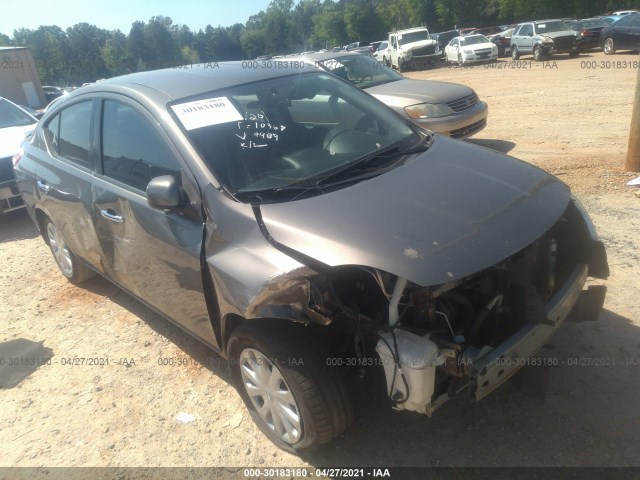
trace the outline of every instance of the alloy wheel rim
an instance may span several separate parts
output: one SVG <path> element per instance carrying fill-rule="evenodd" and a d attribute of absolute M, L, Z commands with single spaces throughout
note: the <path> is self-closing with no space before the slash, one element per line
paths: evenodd
<path fill-rule="evenodd" d="M 69 249 L 53 223 L 49 223 L 47 227 L 47 234 L 49 239 L 49 243 L 55 259 L 61 269 L 66 276 L 69 277 L 73 275 L 73 265 Z"/>
<path fill-rule="evenodd" d="M 251 348 L 247 348 L 240 353 L 239 365 L 245 391 L 249 397 L 256 411 L 265 423 L 280 439 L 289 444 L 294 444 L 301 438 L 302 430 L 300 410 L 291 390 L 276 365 L 272 362 L 261 352 Z"/>
<path fill-rule="evenodd" d="M 605 53 L 609 53 L 611 51 L 612 47 L 612 41 L 609 37 L 605 42 L 604 48 L 605 52 Z"/>

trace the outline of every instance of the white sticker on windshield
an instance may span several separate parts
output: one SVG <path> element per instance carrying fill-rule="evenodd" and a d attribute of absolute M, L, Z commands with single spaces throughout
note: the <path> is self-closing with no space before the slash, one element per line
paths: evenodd
<path fill-rule="evenodd" d="M 542 29 L 546 27 L 546 24 L 538 24 L 538 28 Z"/>
<path fill-rule="evenodd" d="M 189 102 L 171 106 L 183 125 L 187 130 L 191 130 L 203 127 L 242 120 L 244 118 L 233 105 L 227 97 L 219 97 Z"/>

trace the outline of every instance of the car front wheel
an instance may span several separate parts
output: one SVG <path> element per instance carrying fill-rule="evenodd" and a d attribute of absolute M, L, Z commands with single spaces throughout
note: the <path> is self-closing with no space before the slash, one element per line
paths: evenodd
<path fill-rule="evenodd" d="M 346 386 L 337 368 L 328 366 L 327 356 L 321 344 L 307 334 L 302 327 L 295 326 L 286 321 L 251 320 L 238 327 L 233 333 L 229 341 L 228 348 L 231 377 L 254 421 L 266 436 L 281 448 L 292 453 L 312 450 L 330 441 L 351 425 L 353 413 Z"/>
<path fill-rule="evenodd" d="M 511 56 L 514 61 L 518 60 L 520 57 L 520 55 L 517 46 L 514 45 L 512 48 Z"/>
<path fill-rule="evenodd" d="M 542 49 L 539 45 L 535 45 L 533 49 L 533 54 L 534 60 L 539 61 L 541 61 L 542 60 L 544 56 L 542 50 Z"/>
<path fill-rule="evenodd" d="M 45 226 L 45 229 L 49 246 L 56 262 L 60 270 L 63 274 L 71 283 L 78 284 L 95 276 L 95 273 L 89 268 L 78 260 L 74 253 L 70 249 L 66 243 L 61 233 L 52 221 L 47 218 Z"/>
<path fill-rule="evenodd" d="M 603 50 L 606 55 L 611 55 L 615 53 L 616 49 L 615 44 L 613 38 L 609 37 L 605 39 L 603 46 Z"/>

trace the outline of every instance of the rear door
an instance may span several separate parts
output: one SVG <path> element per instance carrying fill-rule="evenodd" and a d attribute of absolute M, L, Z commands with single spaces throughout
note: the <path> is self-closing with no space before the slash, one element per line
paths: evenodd
<path fill-rule="evenodd" d="M 30 149 L 30 154 L 37 156 L 36 183 L 36 193 L 39 205 L 46 213 L 62 234 L 67 244 L 73 252 L 97 270 L 103 272 L 101 247 L 95 235 L 92 219 L 91 192 L 94 175 L 95 154 L 90 147 L 94 135 L 95 107 L 93 99 L 80 97 L 76 101 L 66 106 L 55 115 L 47 120 L 42 129 L 44 149 Z"/>
<path fill-rule="evenodd" d="M 201 264 L 201 256 L 204 226 L 200 213 L 199 193 L 192 176 L 185 164 L 159 125 L 140 104 L 124 97 L 106 95 L 100 102 L 101 116 L 99 151 L 100 167 L 94 186 L 92 210 L 96 234 L 102 247 L 104 267 L 115 281 L 154 308 L 210 345 L 215 347 L 216 343 L 205 300 Z M 162 175 L 173 175 L 191 196 L 188 206 L 180 212 L 170 213 L 150 208 L 144 191 L 150 179 Z"/>

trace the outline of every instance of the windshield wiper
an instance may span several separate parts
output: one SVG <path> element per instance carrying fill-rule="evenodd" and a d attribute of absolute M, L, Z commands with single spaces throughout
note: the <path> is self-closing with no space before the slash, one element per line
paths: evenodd
<path fill-rule="evenodd" d="M 321 178 L 312 184 L 314 186 L 323 186 L 331 185 L 331 180 L 339 177 L 349 172 L 356 170 L 364 170 L 369 163 L 375 160 L 410 155 L 422 152 L 428 149 L 430 144 L 423 139 L 409 148 L 402 150 L 398 145 L 392 146 L 384 150 L 367 155 L 343 167 L 336 170 Z M 394 161 L 390 166 L 396 165 Z"/>

